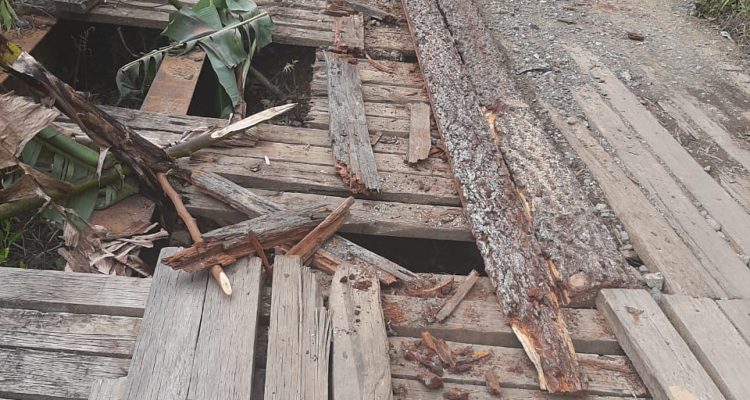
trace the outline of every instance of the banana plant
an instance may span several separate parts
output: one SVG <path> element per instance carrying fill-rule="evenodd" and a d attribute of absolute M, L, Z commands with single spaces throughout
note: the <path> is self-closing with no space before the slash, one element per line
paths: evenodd
<path fill-rule="evenodd" d="M 11 0 L 0 0 L 0 31 L 5 31 L 9 30 L 13 28 L 18 17 L 9 1 Z"/>

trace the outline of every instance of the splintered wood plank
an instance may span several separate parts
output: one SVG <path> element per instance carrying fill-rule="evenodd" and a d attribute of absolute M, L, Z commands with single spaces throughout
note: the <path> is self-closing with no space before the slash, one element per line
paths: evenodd
<path fill-rule="evenodd" d="M 205 57 L 205 52 L 196 49 L 188 53 L 177 56 L 166 56 L 162 61 L 142 105 L 140 110 L 169 114 L 180 115 L 187 114 L 195 90 Z"/>
<path fill-rule="evenodd" d="M 533 364 L 525 357 L 523 349 L 470 344 L 447 341 L 447 346 L 454 352 L 464 350 L 467 346 L 473 352 L 488 352 L 489 356 L 473 363 L 468 371 L 455 372 L 446 367 L 442 378 L 444 382 L 461 384 L 486 386 L 485 372 L 491 370 L 498 376 L 501 386 L 532 390 L 539 389 L 538 377 Z M 634 397 L 645 397 L 648 393 L 637 373 L 630 364 L 627 357 L 611 355 L 602 356 L 591 354 L 579 354 L 582 370 L 586 375 L 589 384 L 588 395 Z M 420 343 L 422 339 L 413 338 L 389 337 L 390 348 L 392 379 L 411 379 L 416 380 L 421 371 L 416 361 L 409 361 L 404 356 L 404 349 L 411 349 Z"/>
<path fill-rule="evenodd" d="M 126 374 L 130 363 L 128 359 L 76 354 L 61 352 L 52 352 L 15 348 L 0 348 L 0 393 L 11 398 L 38 399 L 88 399 L 93 381 L 104 378 L 117 378 Z"/>
<path fill-rule="evenodd" d="M 377 278 L 363 269 L 346 264 L 341 266 L 333 277 L 329 305 L 333 316 L 332 395 L 334 400 L 360 399 L 376 400 L 392 398 L 391 377 L 388 354 L 389 348 L 380 300 L 380 287 Z"/>
<path fill-rule="evenodd" d="M 30 309 L 48 312 L 59 311 L 72 313 L 117 315 L 138 317 L 142 316 L 149 290 L 151 281 L 146 279 L 42 270 L 24 270 L 16 268 L 0 268 L 0 307 Z"/>
<path fill-rule="evenodd" d="M 75 314 L 16 309 L 0 309 L 0 347 L 15 347 L 54 351 L 60 351 L 118 357 L 131 357 L 140 324 L 141 318 L 90 314 Z"/>
<path fill-rule="evenodd" d="M 419 337 L 426 326 L 435 336 L 446 340 L 485 345 L 520 348 L 521 344 L 515 336 L 511 326 L 504 320 L 501 308 L 495 299 L 483 300 L 463 300 L 451 316 L 443 322 L 434 322 L 434 311 L 438 310 L 444 299 L 410 297 L 395 295 L 382 295 L 383 313 L 388 324 L 398 336 Z M 570 332 L 574 347 L 578 353 L 611 354 L 623 354 L 621 349 L 603 317 L 597 310 L 563 308 L 562 313 L 566 325 L 570 326 Z"/>
<path fill-rule="evenodd" d="M 742 296 L 750 296 L 750 272 L 737 256 L 733 248 L 710 227 L 690 197 L 686 195 L 667 169 L 648 149 L 637 137 L 636 133 L 628 127 L 613 109 L 609 107 L 598 93 L 591 87 L 579 88 L 572 96 L 584 110 L 591 124 L 605 137 L 627 169 L 657 202 L 658 207 L 668 219 L 672 227 L 699 258 L 705 272 L 698 271 L 695 277 L 681 276 L 679 272 L 673 275 L 673 282 L 682 281 L 684 292 L 676 292 L 680 294 L 711 297 Z M 701 282 L 705 283 L 703 291 L 692 292 L 699 289 Z"/>
<path fill-rule="evenodd" d="M 612 105 L 633 128 L 654 153 L 695 198 L 722 227 L 723 232 L 732 239 L 745 254 L 750 254 L 750 216 L 703 168 L 659 122 L 639 101 L 637 97 L 609 70 L 601 66 L 593 55 L 580 48 L 567 48 L 568 52 L 585 73 L 593 74 L 601 79 L 596 84 L 607 96 Z"/>
<path fill-rule="evenodd" d="M 416 163 L 421 160 L 428 158 L 431 146 L 430 123 L 430 109 L 428 104 L 424 103 L 415 103 L 410 104 L 411 120 L 409 136 L 409 143 L 407 161 L 412 164 Z"/>
<path fill-rule="evenodd" d="M 99 379 L 94 381 L 88 400 L 120 400 L 123 398 L 125 391 L 126 377 L 111 379 Z"/>
<path fill-rule="evenodd" d="M 256 343 L 256 333 L 259 317 L 261 287 L 263 283 L 261 261 L 258 257 L 245 258 L 225 270 L 232 283 L 233 296 L 227 296 L 219 290 L 209 290 L 206 294 L 192 369 L 188 400 L 202 400 L 217 399 L 238 400 L 251 398 L 254 375 Z"/>
<path fill-rule="evenodd" d="M 583 378 L 571 340 L 560 311 L 557 291 L 549 277 L 551 265 L 543 254 L 539 241 L 535 238 L 529 206 L 513 180 L 501 153 L 493 140 L 493 131 L 481 110 L 470 79 L 454 44 L 454 38 L 446 26 L 444 16 L 434 2 L 427 0 L 403 0 L 410 31 L 417 44 L 417 53 L 428 89 L 435 118 L 448 152 L 468 219 L 485 263 L 485 269 L 493 282 L 507 318 L 527 353 L 537 368 L 540 387 L 551 392 L 583 392 L 587 385 Z M 578 281 L 587 284 L 587 275 Z"/>
<path fill-rule="evenodd" d="M 733 300 L 718 300 L 717 302 L 719 306 L 735 327 L 744 338 L 747 343 L 750 344 L 750 300 L 738 299 Z"/>
<path fill-rule="evenodd" d="M 352 65 L 343 57 L 326 51 L 325 55 L 328 78 L 328 91 L 331 121 L 329 130 L 337 172 L 354 193 L 363 193 L 378 192 L 381 186 L 380 181 L 380 176 L 376 165 L 366 121 L 358 67 Z"/>
<path fill-rule="evenodd" d="M 625 173 L 610 155 L 594 137 L 591 131 L 580 123 L 570 126 L 550 105 L 545 105 L 552 120 L 591 172 L 603 190 L 608 202 L 630 235 L 630 240 L 638 254 L 649 268 L 662 273 L 665 279 L 665 289 L 668 293 L 689 294 L 697 296 L 718 297 L 725 293 L 704 268 L 701 261 L 681 239 L 666 219 L 649 201 L 637 185 Z M 588 119 L 596 126 L 599 124 L 595 116 Z M 610 132 L 602 126 L 598 126 L 604 132 Z"/>
<path fill-rule="evenodd" d="M 303 267 L 299 256 L 277 256 L 274 263 L 270 326 L 264 398 L 281 400 L 292 399 L 328 399 L 328 381 L 329 353 L 331 342 L 331 315 L 323 306 L 323 299 L 315 275 L 308 269 Z"/>
<path fill-rule="evenodd" d="M 746 399 L 750 392 L 750 382 L 747 378 L 746 366 L 750 364 L 750 347 L 713 300 L 705 298 L 694 298 L 686 296 L 669 295 L 664 297 L 662 307 L 665 313 L 672 323 L 727 399 L 734 400 Z"/>
<path fill-rule="evenodd" d="M 643 290 L 615 289 L 605 289 L 600 292 L 597 302 L 598 309 L 604 314 L 623 348 L 655 400 L 716 399 L 724 399 L 719 390 L 676 330 L 647 291 Z"/>
<path fill-rule="evenodd" d="M 208 272 L 202 272 L 193 274 L 174 270 L 161 263 L 161 259 L 176 252 L 178 248 L 164 248 L 161 252 L 152 283 L 145 313 L 128 376 L 125 400 L 186 399 L 188 393 L 202 313 L 208 280 Z"/>

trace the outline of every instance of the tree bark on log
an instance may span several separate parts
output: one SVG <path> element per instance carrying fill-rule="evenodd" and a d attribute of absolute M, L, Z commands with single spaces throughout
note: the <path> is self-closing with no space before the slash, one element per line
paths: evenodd
<path fill-rule="evenodd" d="M 538 372 L 540 387 L 554 393 L 572 393 L 586 390 L 587 384 L 581 373 L 569 333 L 560 313 L 560 301 L 556 285 L 557 271 L 547 258 L 534 234 L 532 211 L 523 192 L 516 184 L 505 160 L 493 140 L 493 131 L 482 112 L 461 56 L 454 47 L 454 39 L 435 0 L 402 0 L 410 30 L 417 46 L 417 53 L 438 127 L 447 149 L 454 175 L 458 182 L 465 211 L 485 263 L 485 268 L 492 281 L 506 317 Z"/>

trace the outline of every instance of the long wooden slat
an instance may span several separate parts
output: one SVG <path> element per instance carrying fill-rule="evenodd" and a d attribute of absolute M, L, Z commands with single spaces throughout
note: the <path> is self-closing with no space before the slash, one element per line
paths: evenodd
<path fill-rule="evenodd" d="M 494 299 L 486 300 L 465 300 L 461 302 L 451 316 L 445 322 L 433 322 L 431 313 L 439 308 L 443 299 L 429 299 L 396 295 L 383 295 L 382 300 L 384 315 L 390 327 L 397 335 L 417 338 L 421 336 L 421 332 L 426 326 L 435 336 L 451 341 L 505 347 L 522 347 L 510 325 L 504 320 L 501 307 Z M 562 315 L 570 330 L 571 338 L 577 353 L 612 354 L 623 354 L 617 340 L 609 330 L 603 317 L 598 311 L 591 309 L 577 309 L 563 308 Z"/>
<path fill-rule="evenodd" d="M 256 257 L 240 259 L 236 264 L 226 270 L 234 288 L 232 297 L 224 295 L 220 290 L 210 290 L 206 293 L 192 368 L 192 373 L 187 400 L 206 400 L 215 399 L 238 400 L 251 398 L 255 367 L 256 333 L 259 319 L 260 295 L 263 282 L 261 260 Z"/>
<path fill-rule="evenodd" d="M 413 164 L 421 160 L 428 158 L 431 147 L 430 122 L 430 109 L 428 104 L 422 103 L 411 103 L 410 108 L 411 118 L 410 122 L 409 143 L 407 158 L 408 163 Z"/>
<path fill-rule="evenodd" d="M 607 289 L 600 292 L 597 302 L 598 307 L 608 320 L 620 343 L 655 400 L 714 399 L 724 399 L 719 390 L 680 336 L 646 290 Z"/>
<path fill-rule="evenodd" d="M 486 386 L 485 371 L 493 370 L 499 378 L 501 386 L 522 389 L 538 389 L 538 378 L 533 364 L 525 357 L 522 349 L 450 342 L 446 342 L 452 351 L 459 351 L 468 346 L 474 352 L 489 352 L 490 356 L 481 361 L 477 361 L 469 371 L 461 372 L 453 372 L 446 368 L 442 378 L 443 382 Z M 587 394 L 611 396 L 644 397 L 648 392 L 625 356 L 601 356 L 590 354 L 579 354 L 581 368 L 587 377 L 589 388 Z M 423 340 L 390 336 L 389 341 L 392 347 L 391 356 L 391 371 L 394 379 L 416 379 L 421 370 L 415 362 L 404 359 L 404 349 L 411 349 Z"/>
<path fill-rule="evenodd" d="M 189 53 L 177 56 L 167 56 L 163 59 L 140 109 L 146 111 L 180 115 L 187 114 L 194 93 L 196 88 L 205 57 L 205 53 L 197 48 Z"/>
<path fill-rule="evenodd" d="M 750 343 L 750 300 L 745 300 L 737 299 L 735 300 L 718 300 L 717 302 L 721 309 L 744 338 L 749 345 Z"/>
<path fill-rule="evenodd" d="M 126 358 L 131 356 L 140 324 L 141 318 L 90 314 L 76 314 L 17 309 L 0 309 L 0 347 L 12 347 L 86 354 Z"/>
<path fill-rule="evenodd" d="M 680 144 L 639 101 L 611 71 L 597 64 L 598 62 L 591 54 L 579 48 L 568 48 L 568 52 L 584 72 L 592 73 L 601 78 L 597 83 L 598 87 L 606 93 L 614 109 L 618 111 L 634 130 L 675 176 L 705 208 L 712 217 L 722 225 L 722 229 L 737 245 L 744 252 L 750 255 L 750 215 L 714 180 L 704 170 Z"/>
<path fill-rule="evenodd" d="M 88 400 L 122 400 L 125 391 L 126 377 L 121 378 L 111 379 L 99 379 L 94 381 Z"/>
<path fill-rule="evenodd" d="M 750 385 L 745 368 L 750 362 L 750 347 L 712 299 L 703 298 L 694 298 L 686 296 L 668 295 L 662 300 L 662 307 L 665 313 L 672 323 L 727 399 L 736 400 L 746 399 L 750 392 Z"/>
<path fill-rule="evenodd" d="M 264 398 L 281 400 L 292 399 L 328 399 L 328 375 L 329 361 L 328 357 L 331 338 L 331 316 L 323 306 L 323 299 L 315 276 L 310 270 L 303 267 L 298 256 L 277 256 L 274 265 L 270 326 Z"/>
<path fill-rule="evenodd" d="M 329 305 L 333 316 L 332 389 L 332 400 L 360 399 L 365 400 L 386 400 L 392 398 L 391 375 L 388 356 L 389 348 L 380 300 L 380 286 L 377 278 L 364 269 L 345 264 L 340 266 L 333 277 Z"/>
<path fill-rule="evenodd" d="M 54 271 L 28 270 L 0 267 L 0 307 L 30 309 L 48 312 L 58 311 L 85 314 L 100 314 L 142 317 L 151 282 L 145 279 Z"/>
<path fill-rule="evenodd" d="M 192 274 L 173 270 L 159 262 L 156 268 L 140 333 L 136 345 L 130 370 L 128 374 L 126 393 L 124 399 L 129 400 L 186 399 L 190 382 L 208 279 L 208 273 L 204 272 Z M 160 259 L 176 252 L 178 248 L 164 248 L 160 255 Z"/>
<path fill-rule="evenodd" d="M 750 272 L 736 255 L 731 246 L 710 227 L 689 196 L 685 194 L 680 186 L 672 177 L 669 172 L 627 126 L 592 88 L 581 88 L 572 95 L 585 111 L 590 121 L 614 148 L 628 170 L 633 173 L 639 184 L 646 188 L 660 203 L 659 209 L 668 217 L 671 224 L 681 237 L 702 259 L 702 266 L 711 278 L 695 277 L 693 282 L 705 282 L 712 292 L 707 294 L 699 292 L 693 293 L 689 291 L 682 293 L 697 296 L 721 296 L 725 294 L 734 297 L 750 295 Z M 678 275 L 674 278 L 688 282 Z M 716 290 L 714 282 L 719 286 L 720 291 Z"/>
<path fill-rule="evenodd" d="M 417 53 L 427 86 L 436 121 L 451 160 L 453 172 L 460 187 L 462 200 L 488 274 L 494 283 L 505 314 L 528 355 L 537 367 L 540 386 L 553 392 L 580 392 L 586 388 L 568 332 L 560 313 L 558 293 L 549 277 L 551 263 L 544 257 L 539 243 L 534 237 L 529 206 L 513 180 L 501 153 L 493 141 L 492 130 L 480 108 L 472 85 L 457 50 L 453 47 L 454 39 L 444 22 L 444 16 L 432 0 L 404 0 L 403 2 L 412 35 L 417 45 Z"/>
<path fill-rule="evenodd" d="M 552 120 L 578 155 L 584 162 L 602 188 L 609 204 L 615 212 L 629 234 L 631 243 L 647 267 L 662 273 L 665 279 L 665 290 L 669 293 L 689 294 L 698 296 L 717 297 L 725 293 L 704 268 L 701 261 L 682 240 L 664 217 L 649 201 L 634 182 L 629 178 L 612 157 L 599 143 L 588 128 L 579 123 L 571 126 L 550 106 L 546 106 Z M 599 123 L 597 116 L 589 119 L 604 132 L 611 132 Z M 596 115 L 607 115 L 602 112 Z M 606 118 L 601 121 L 612 121 Z"/>

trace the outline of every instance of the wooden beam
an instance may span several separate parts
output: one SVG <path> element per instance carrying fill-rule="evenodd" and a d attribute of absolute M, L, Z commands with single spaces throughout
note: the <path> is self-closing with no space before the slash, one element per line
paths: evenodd
<path fill-rule="evenodd" d="M 188 53 L 177 56 L 167 55 L 162 61 L 142 105 L 140 110 L 175 115 L 186 115 L 196 88 L 205 57 L 205 53 L 197 48 Z"/>
<path fill-rule="evenodd" d="M 436 315 L 435 318 L 437 322 L 441 322 L 450 317 L 472 288 L 479 278 L 479 274 L 476 270 L 472 270 L 468 276 L 460 285 L 456 291 L 443 305 Z"/>
<path fill-rule="evenodd" d="M 582 392 L 588 387 L 582 376 L 568 331 L 560 312 L 559 304 L 562 300 L 552 277 L 557 275 L 557 269 L 543 255 L 541 246 L 533 234 L 532 217 L 526 197 L 515 184 L 507 165 L 493 139 L 493 131 L 482 113 L 466 70 L 454 45 L 454 39 L 444 22 L 444 17 L 433 0 L 403 0 L 409 26 L 417 45 L 417 53 L 427 86 L 437 124 L 449 154 L 468 219 L 485 263 L 485 270 L 493 281 L 506 316 L 528 355 L 537 368 L 540 387 L 553 392 Z"/>
<path fill-rule="evenodd" d="M 367 400 L 392 399 L 393 395 L 392 391 L 388 341 L 386 333 L 386 327 L 380 302 L 380 289 L 378 279 L 366 270 L 358 267 L 345 264 L 339 267 L 333 278 L 329 303 L 333 317 L 332 400 L 360 399 Z"/>
<path fill-rule="evenodd" d="M 95 380 L 91 389 L 88 400 L 122 400 L 125 390 L 126 377 L 110 379 L 104 378 Z"/>
<path fill-rule="evenodd" d="M 424 103 L 413 103 L 409 105 L 410 113 L 410 121 L 409 142 L 407 158 L 407 163 L 414 164 L 429 157 L 430 150 L 432 144 L 430 132 L 430 109 L 428 104 Z"/>
<path fill-rule="evenodd" d="M 717 303 L 725 314 L 732 322 L 735 327 L 745 339 L 748 344 L 750 344 L 750 311 L 750 300 L 746 299 L 737 299 L 733 300 L 718 300 Z"/>
<path fill-rule="evenodd" d="M 99 3 L 99 0 L 54 0 L 55 11 L 59 12 L 63 12 L 79 14 L 84 14 L 86 13 L 97 4 Z"/>
<path fill-rule="evenodd" d="M 335 209 L 317 226 L 298 242 L 293 246 L 289 250 L 286 255 L 299 255 L 304 265 L 315 254 L 317 250 L 337 232 L 349 216 L 349 209 L 354 202 L 354 197 L 348 197 Z"/>
<path fill-rule="evenodd" d="M 329 386 L 328 372 L 329 366 L 329 353 L 331 342 L 331 315 L 323 306 L 323 299 L 315 275 L 308 269 L 302 266 L 300 258 L 296 256 L 276 256 L 274 267 L 270 325 L 264 396 L 266 400 L 276 400 L 295 399 L 306 400 L 327 399 Z"/>
<path fill-rule="evenodd" d="M 328 78 L 328 89 L 330 120 L 330 126 L 329 130 L 337 172 L 354 193 L 366 193 L 377 192 L 381 189 L 380 179 L 373 152 L 365 117 L 364 104 L 362 97 L 359 69 L 355 66 L 351 65 L 345 57 L 326 51 L 325 56 Z"/>
<path fill-rule="evenodd" d="M 724 399 L 719 390 L 680 336 L 648 292 L 644 290 L 607 289 L 600 292 L 597 302 L 598 309 L 605 315 L 623 348 L 655 400 L 716 399 Z"/>

